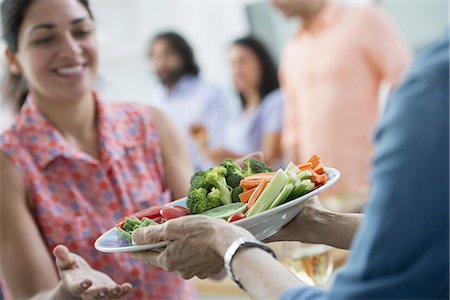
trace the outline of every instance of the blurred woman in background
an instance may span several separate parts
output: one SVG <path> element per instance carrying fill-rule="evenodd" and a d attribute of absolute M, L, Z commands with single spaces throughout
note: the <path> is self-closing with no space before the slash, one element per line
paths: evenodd
<path fill-rule="evenodd" d="M 0 263 L 1 285 L 6 299 L 99 299 L 116 298 L 127 294 L 128 299 L 192 299 L 197 297 L 191 282 L 186 282 L 179 276 L 137 262 L 123 254 L 101 254 L 93 248 L 95 239 L 115 224 L 122 216 L 150 206 L 169 202 L 172 198 L 186 196 L 192 169 L 186 149 L 174 127 L 163 113 L 156 109 L 135 104 L 108 103 L 92 90 L 97 76 L 98 56 L 98 45 L 92 16 L 87 0 L 36 0 L 28 1 L 4 0 L 1 7 L 3 35 L 7 46 L 6 55 L 8 62 L 7 82 L 3 88 L 4 98 L 13 102 L 19 111 L 15 124 L 0 136 L 0 162 L 1 166 L 0 187 Z M 56 258 L 56 264 L 51 260 L 52 251 Z M 79 254 L 70 253 L 68 249 Z"/>
<path fill-rule="evenodd" d="M 206 156 L 216 163 L 226 158 L 238 158 L 250 152 L 261 151 L 266 162 L 271 165 L 276 167 L 280 165 L 280 148 L 282 104 L 282 96 L 279 87 L 276 68 L 267 50 L 259 41 L 252 37 L 245 37 L 234 42 L 230 49 L 230 62 L 234 84 L 239 94 L 241 111 L 237 116 L 228 122 L 224 128 L 225 132 L 223 147 L 219 148 L 208 148 L 200 128 L 192 128 L 192 133 L 202 147 Z"/>

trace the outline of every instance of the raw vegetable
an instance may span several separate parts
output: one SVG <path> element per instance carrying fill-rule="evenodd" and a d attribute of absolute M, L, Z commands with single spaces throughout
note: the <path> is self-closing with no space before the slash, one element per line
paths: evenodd
<path fill-rule="evenodd" d="M 245 214 L 244 214 L 241 212 L 237 213 L 236 213 L 230 217 L 227 221 L 230 223 L 237 221 L 241 219 L 246 218 Z"/>
<path fill-rule="evenodd" d="M 221 219 L 227 219 L 233 215 L 237 213 L 242 212 L 241 213 L 245 211 L 247 207 L 247 205 L 248 204 L 239 202 L 240 203 L 234 203 L 220 206 L 204 212 L 201 214 L 206 215 L 214 218 Z"/>
<path fill-rule="evenodd" d="M 285 186 L 281 192 L 273 202 L 270 206 L 269 209 L 271 209 L 282 204 L 286 201 L 293 190 L 294 188 L 294 184 L 290 183 L 286 185 Z"/>
<path fill-rule="evenodd" d="M 256 204 L 247 211 L 246 216 L 249 217 L 266 210 L 270 207 L 273 202 L 280 193 L 288 181 L 288 177 L 284 171 L 279 169 L 267 186 L 257 201 Z"/>
<path fill-rule="evenodd" d="M 161 209 L 160 213 L 162 217 L 166 220 L 168 220 L 180 217 L 185 216 L 189 214 L 189 211 L 185 208 L 178 206 L 175 206 L 171 207 L 166 207 L 162 209 Z"/>
<path fill-rule="evenodd" d="M 218 165 L 224 167 L 227 171 L 226 177 L 226 182 L 231 188 L 235 188 L 239 186 L 240 181 L 244 178 L 242 170 L 239 165 L 232 160 L 230 159 L 226 159 Z"/>
<path fill-rule="evenodd" d="M 272 179 L 268 177 L 269 178 L 255 179 L 245 179 L 241 181 L 240 186 L 246 190 L 252 189 L 258 186 L 262 181 L 268 182 Z"/>
<path fill-rule="evenodd" d="M 132 216 L 136 217 L 137 219 L 141 219 L 145 217 L 151 219 L 156 219 L 161 217 L 160 210 L 165 207 L 161 205 L 157 205 L 140 211 L 135 213 L 131 215 L 126 216 L 122 218 L 116 222 L 116 227 L 124 228 L 123 227 L 126 219 L 130 218 Z"/>
<path fill-rule="evenodd" d="M 190 213 L 194 214 L 201 213 L 212 208 L 222 205 L 232 203 L 231 192 L 231 188 L 227 185 L 225 177 L 227 174 L 227 169 L 221 166 L 217 166 L 205 171 L 200 171 L 195 173 L 191 179 L 191 185 L 187 200 L 187 207 Z"/>
<path fill-rule="evenodd" d="M 307 162 L 307 163 L 296 166 L 301 170 L 305 170 L 312 169 L 312 163 L 310 162 Z"/>
<path fill-rule="evenodd" d="M 244 176 L 248 176 L 253 174 L 260 173 L 272 172 L 274 170 L 271 168 L 263 162 L 255 158 L 248 158 L 244 160 L 244 162 L 247 167 L 244 171 Z"/>
<path fill-rule="evenodd" d="M 132 215 L 132 216 L 126 218 L 122 226 L 117 226 L 115 227 L 119 235 L 121 236 L 128 241 L 131 242 L 131 235 L 134 230 L 144 227 L 159 224 L 153 220 L 146 217 L 143 217 L 140 221 L 136 216 Z"/>
<path fill-rule="evenodd" d="M 244 192 L 244 189 L 238 185 L 237 187 L 233 188 L 231 195 L 232 201 L 233 203 L 238 202 L 240 202 L 240 197 L 238 196 Z"/>
<path fill-rule="evenodd" d="M 251 209 L 255 204 L 266 187 L 268 183 L 265 181 L 261 181 L 259 185 L 257 186 L 252 194 L 249 199 L 248 204 L 248 209 Z"/>
<path fill-rule="evenodd" d="M 290 162 L 285 170 L 286 173 L 290 173 L 294 175 L 298 174 L 300 171 L 300 170 L 296 165 L 291 162 Z"/>
<path fill-rule="evenodd" d="M 244 192 L 239 195 L 240 201 L 246 203 L 248 202 L 251 196 L 255 190 L 257 188 L 253 188 L 253 189 L 248 190 Z"/>
<path fill-rule="evenodd" d="M 303 195 L 312 190 L 315 186 L 310 179 L 305 179 L 307 180 L 303 180 L 296 186 L 295 186 L 290 195 L 289 195 L 287 200 L 289 201 L 297 198 Z"/>

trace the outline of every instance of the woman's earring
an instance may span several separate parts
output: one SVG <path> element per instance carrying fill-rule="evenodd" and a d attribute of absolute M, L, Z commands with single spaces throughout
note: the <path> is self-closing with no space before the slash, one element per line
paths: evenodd
<path fill-rule="evenodd" d="M 11 64 L 9 68 L 10 72 L 15 75 L 21 75 L 20 72 L 21 74 L 20 68 L 15 64 Z"/>

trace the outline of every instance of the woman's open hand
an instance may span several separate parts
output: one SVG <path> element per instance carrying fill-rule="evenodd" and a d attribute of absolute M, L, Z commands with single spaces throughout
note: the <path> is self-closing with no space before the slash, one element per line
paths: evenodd
<path fill-rule="evenodd" d="M 109 276 L 99 271 L 92 269 L 86 261 L 80 256 L 70 252 L 64 245 L 59 245 L 54 248 L 53 253 L 56 260 L 56 264 L 62 283 L 63 288 L 67 294 L 74 298 L 79 298 L 88 300 L 93 299 L 112 299 L 119 298 L 128 293 L 131 289 L 131 285 L 128 283 L 118 284 L 112 280 Z"/>

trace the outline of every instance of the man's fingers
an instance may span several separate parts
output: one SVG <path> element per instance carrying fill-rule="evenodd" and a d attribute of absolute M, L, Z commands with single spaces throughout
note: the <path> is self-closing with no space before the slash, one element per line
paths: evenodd
<path fill-rule="evenodd" d="M 138 245 L 142 244 L 146 244 L 159 242 L 168 240 L 166 233 L 166 224 L 161 224 L 163 225 L 153 226 L 149 226 L 135 230 L 132 234 L 132 239 L 134 243 Z"/>
<path fill-rule="evenodd" d="M 63 245 L 58 245 L 53 249 L 53 253 L 56 259 L 56 264 L 59 270 L 63 271 L 72 267 L 74 263 L 73 257 L 67 247 Z"/>
<path fill-rule="evenodd" d="M 131 254 L 132 258 L 136 259 L 137 260 L 141 260 L 146 262 L 154 266 L 156 266 L 161 268 L 165 267 L 160 264 L 160 260 L 159 257 L 161 253 L 159 252 L 150 251 L 147 251 L 143 252 L 135 252 Z"/>

